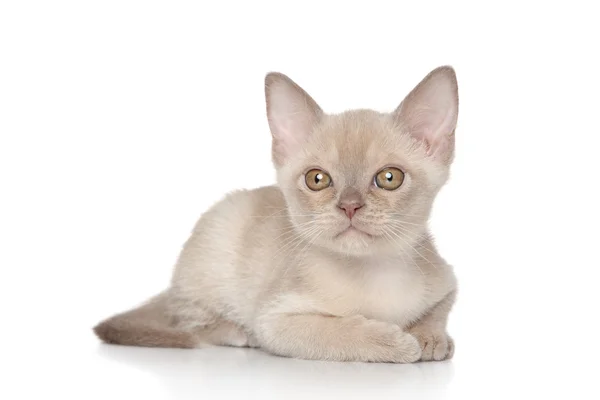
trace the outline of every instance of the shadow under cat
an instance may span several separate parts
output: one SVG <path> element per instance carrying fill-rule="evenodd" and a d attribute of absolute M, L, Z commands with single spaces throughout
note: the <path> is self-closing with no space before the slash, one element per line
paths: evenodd
<path fill-rule="evenodd" d="M 328 394 L 350 398 L 364 398 L 365 394 L 396 398 L 407 395 L 412 399 L 444 398 L 447 388 L 453 377 L 453 361 L 410 364 L 389 364 L 311 361 L 272 356 L 256 349 L 211 347 L 199 350 L 157 349 L 108 345 L 99 345 L 97 352 L 103 358 L 147 373 L 157 379 L 174 398 L 196 398 L 207 393 L 218 393 L 219 397 L 234 394 L 247 396 L 258 395 L 284 399 L 305 398 L 309 394 Z"/>

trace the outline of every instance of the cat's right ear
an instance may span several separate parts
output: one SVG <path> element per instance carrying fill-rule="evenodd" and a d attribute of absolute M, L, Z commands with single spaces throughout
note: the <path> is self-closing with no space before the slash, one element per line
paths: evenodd
<path fill-rule="evenodd" d="M 301 150 L 303 145 L 322 116 L 323 112 L 316 102 L 299 86 L 283 73 L 271 72 L 265 77 L 265 88 L 267 115 L 273 141 L 272 150 L 274 163 L 278 166 L 283 165 L 289 157 Z"/>

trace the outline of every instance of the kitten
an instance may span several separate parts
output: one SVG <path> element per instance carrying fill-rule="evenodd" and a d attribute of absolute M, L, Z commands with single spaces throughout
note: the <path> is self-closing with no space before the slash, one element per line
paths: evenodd
<path fill-rule="evenodd" d="M 272 136 L 272 151 L 278 185 L 230 194 L 202 215 L 179 257 L 169 289 L 138 307 L 97 324 L 94 330 L 104 342 L 139 346 L 192 348 L 207 345 L 259 347 L 276 355 L 321 360 L 410 363 L 420 360 L 444 360 L 452 357 L 455 345 L 446 331 L 447 318 L 455 299 L 457 284 L 451 267 L 438 255 L 426 225 L 435 196 L 447 181 L 454 148 L 454 135 L 458 112 L 458 88 L 453 68 L 446 66 L 432 70 L 392 113 L 381 113 L 370 110 L 353 110 L 334 115 L 324 113 L 314 100 L 283 73 L 269 73 L 265 81 L 267 115 Z"/>

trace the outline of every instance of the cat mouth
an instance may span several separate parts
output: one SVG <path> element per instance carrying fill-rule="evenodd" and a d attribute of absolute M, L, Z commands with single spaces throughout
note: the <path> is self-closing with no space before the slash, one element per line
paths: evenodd
<path fill-rule="evenodd" d="M 351 235 L 363 235 L 369 237 L 369 238 L 373 236 L 370 234 L 360 229 L 353 225 L 351 225 L 346 228 L 336 235 L 336 237 L 343 237 Z"/>

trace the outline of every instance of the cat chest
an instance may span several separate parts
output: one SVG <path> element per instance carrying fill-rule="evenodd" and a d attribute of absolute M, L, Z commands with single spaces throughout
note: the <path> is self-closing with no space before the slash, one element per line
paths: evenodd
<path fill-rule="evenodd" d="M 342 281 L 340 285 L 334 285 L 333 290 L 332 304 L 341 315 L 361 314 L 368 318 L 405 325 L 418 318 L 428 306 L 428 292 L 423 276 L 409 269 L 403 270 L 396 265 L 388 268 L 379 266 L 366 271 L 358 276 Z"/>

